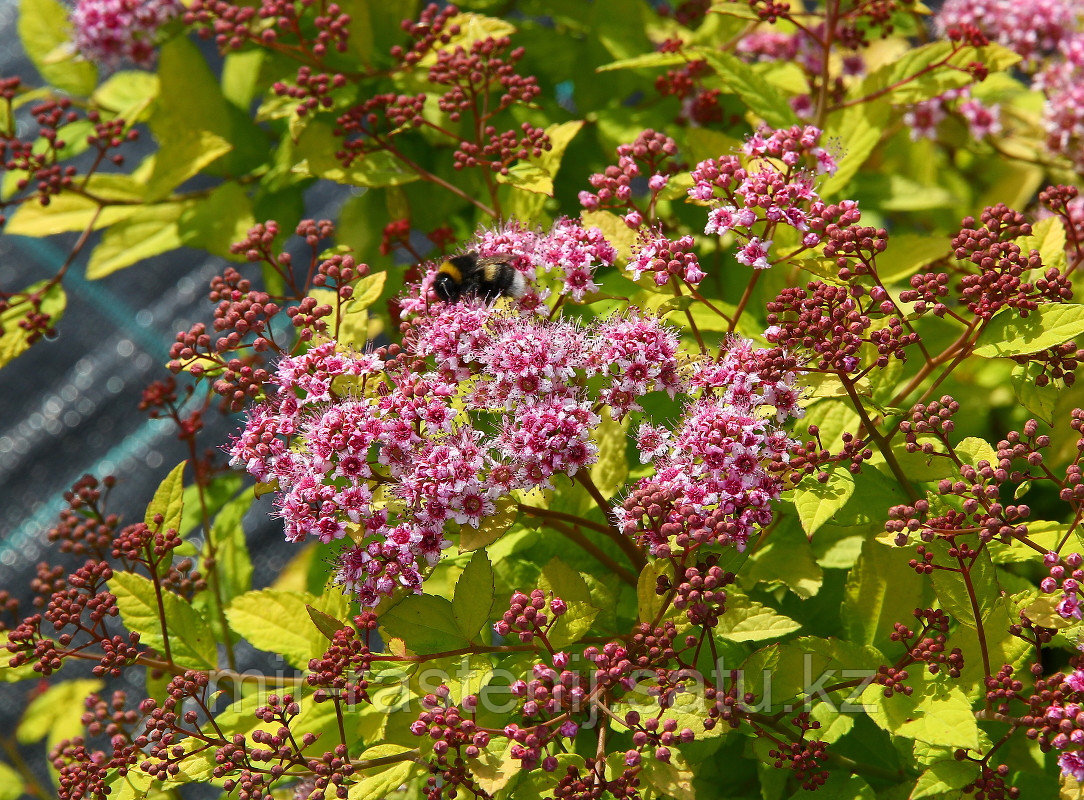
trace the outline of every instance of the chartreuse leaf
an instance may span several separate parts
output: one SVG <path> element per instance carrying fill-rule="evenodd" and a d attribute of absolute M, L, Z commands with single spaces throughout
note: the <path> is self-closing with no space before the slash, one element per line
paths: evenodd
<path fill-rule="evenodd" d="M 259 49 L 229 52 L 223 60 L 221 84 L 223 96 L 231 103 L 242 111 L 247 113 L 258 89 L 261 69 L 270 56 L 270 52 Z"/>
<path fill-rule="evenodd" d="M 357 782 L 349 789 L 348 800 L 380 800 L 391 795 L 403 784 L 409 781 L 414 774 L 422 774 L 423 768 L 413 760 L 418 751 L 396 744 L 382 744 L 370 748 L 362 753 L 352 777 Z"/>
<path fill-rule="evenodd" d="M 581 574 L 556 557 L 549 561 L 543 569 L 539 582 L 539 588 L 565 601 L 568 610 L 557 621 L 547 635 L 551 645 L 556 648 L 561 648 L 576 641 L 589 630 L 600 609 L 592 603 L 590 592 Z M 545 612 L 552 620 L 554 614 L 547 608 Z"/>
<path fill-rule="evenodd" d="M 112 111 L 122 118 L 130 125 L 142 120 L 159 93 L 159 80 L 155 74 L 139 70 L 127 70 L 114 73 L 94 91 L 93 98 L 98 105 Z"/>
<path fill-rule="evenodd" d="M 960 573 L 946 570 L 935 570 L 931 576 L 934 589 L 941 607 L 955 620 L 971 628 L 975 628 L 977 624 L 975 606 L 977 605 L 980 620 L 985 620 L 997 603 L 1000 593 L 996 571 L 988 550 L 984 549 L 979 556 L 972 561 L 969 570 L 970 583 L 974 596 L 968 590 L 968 585 Z M 938 563 L 953 563 L 946 555 L 946 560 Z"/>
<path fill-rule="evenodd" d="M 0 661 L 0 683 L 14 683 L 33 678 L 37 679 L 40 678 L 40 673 L 33 670 L 34 662 L 29 662 L 16 667 L 11 667 L 8 662 L 8 658 Z"/>
<path fill-rule="evenodd" d="M 460 648 L 470 643 L 461 631 L 455 617 L 452 601 L 434 595 L 420 594 L 407 596 L 380 616 L 380 622 L 387 635 L 403 639 L 413 651 L 420 654 L 433 653 Z"/>
<path fill-rule="evenodd" d="M 993 465 L 997 465 L 997 453 L 993 446 L 983 439 L 976 437 L 967 437 L 954 447 L 955 452 L 962 462 L 973 466 L 984 460 Z"/>
<path fill-rule="evenodd" d="M 161 610 L 154 583 L 148 578 L 130 572 L 115 572 L 109 583 L 110 590 L 117 598 L 117 604 L 125 625 L 129 630 L 140 633 L 140 642 L 165 653 L 162 618 L 169 636 L 170 655 L 176 664 L 185 668 L 202 669 L 214 668 L 217 664 L 217 647 L 212 628 L 192 605 L 171 591 L 161 590 Z"/>
<path fill-rule="evenodd" d="M 307 611 L 307 606 L 317 604 L 317 598 L 306 592 L 299 592 L 266 589 L 258 591 L 251 591 L 233 599 L 225 611 L 231 630 L 242 636 L 258 649 L 282 654 L 288 663 L 298 668 L 306 668 L 309 660 L 319 656 L 326 647 L 319 649 L 312 634 L 321 635 L 315 629 Z"/>
<path fill-rule="evenodd" d="M 979 730 L 971 703 L 959 688 L 951 687 L 945 694 L 937 693 L 923 698 L 917 705 L 915 711 L 919 716 L 889 729 L 891 733 L 935 745 L 976 749 L 979 744 Z"/>
<path fill-rule="evenodd" d="M 784 98 L 746 63 L 730 53 L 718 49 L 696 48 L 696 55 L 705 60 L 715 71 L 718 79 L 726 90 L 738 96 L 750 111 L 762 118 L 770 126 L 776 128 L 785 128 L 798 123 L 796 115 Z"/>
<path fill-rule="evenodd" d="M 1064 269 L 1066 262 L 1065 250 L 1067 238 L 1066 231 L 1062 219 L 1057 216 L 1050 216 L 1036 222 L 1032 228 L 1032 234 L 1017 242 L 1025 253 L 1033 249 L 1039 251 L 1044 267 L 1053 267 Z"/>
<path fill-rule="evenodd" d="M 21 745 L 37 743 L 48 736 L 47 743 L 50 747 L 62 739 L 75 737 L 82 732 L 81 716 L 86 711 L 84 701 L 87 696 L 102 689 L 104 682 L 97 679 L 80 679 L 57 683 L 31 701 L 23 713 L 16 729 L 16 738 Z"/>
<path fill-rule="evenodd" d="M 23 795 L 25 788 L 22 778 L 18 772 L 6 763 L 0 762 L 0 800 L 16 800 Z"/>
<path fill-rule="evenodd" d="M 577 120 L 549 125 L 545 130 L 551 144 L 551 149 L 536 157 L 532 157 L 518 162 L 510 168 L 507 175 L 500 174 L 496 176 L 498 182 L 511 184 L 519 189 L 552 197 L 554 190 L 553 183 L 568 145 L 583 126 L 583 121 Z"/>
<path fill-rule="evenodd" d="M 598 211 L 583 211 L 580 216 L 584 227 L 597 227 L 618 253 L 618 263 L 623 263 L 628 261 L 637 242 L 637 233 L 626 225 L 621 217 L 611 211 L 602 210 Z"/>
<path fill-rule="evenodd" d="M 196 201 L 189 201 L 142 206 L 107 229 L 92 253 L 86 269 L 86 277 L 91 280 L 99 279 L 150 257 L 173 250 L 183 245 L 179 225 L 182 215 L 194 205 Z"/>
<path fill-rule="evenodd" d="M 1056 402 L 1063 391 L 1057 384 L 1052 382 L 1040 387 L 1036 382 L 1036 377 L 1040 374 L 1041 368 L 1029 362 L 1024 364 L 1014 364 L 1010 380 L 1014 394 L 1019 403 L 1032 414 L 1049 424 L 1053 424 L 1053 416 Z"/>
<path fill-rule="evenodd" d="M 456 583 L 452 602 L 454 619 L 461 633 L 470 641 L 477 642 L 479 630 L 489 619 L 494 601 L 495 588 L 493 568 L 484 549 L 480 549 L 475 551 Z M 488 635 L 482 641 L 488 641 Z"/>
<path fill-rule="evenodd" d="M 163 531 L 171 529 L 180 531 L 183 506 L 183 473 L 188 461 L 182 461 L 172 469 L 159 485 L 146 509 L 144 522 L 150 529 Z M 163 519 L 160 525 L 154 519 L 157 515 L 161 515 Z"/>
<path fill-rule="evenodd" d="M 673 578 L 673 566 L 669 560 L 661 559 L 656 559 L 648 562 L 640 573 L 637 584 L 638 616 L 641 622 L 653 622 L 663 608 L 664 598 L 656 592 L 659 575 L 665 575 L 669 578 Z"/>
<path fill-rule="evenodd" d="M 510 529 L 515 522 L 518 515 L 518 505 L 508 497 L 502 497 L 496 503 L 495 513 L 483 519 L 477 528 L 467 525 L 460 527 L 459 551 L 471 551 L 488 546 L 499 539 Z"/>
<path fill-rule="evenodd" d="M 307 604 L 306 609 L 311 621 L 325 638 L 329 640 L 333 640 L 337 632 L 345 628 L 350 627 L 348 623 L 321 610 Z"/>
<path fill-rule="evenodd" d="M 97 70 L 93 62 L 77 59 L 72 42 L 71 26 L 68 20 L 69 10 L 57 0 L 20 0 L 17 22 L 17 30 L 25 51 L 39 72 L 50 84 L 70 94 L 88 96 L 93 90 L 97 82 Z"/>
<path fill-rule="evenodd" d="M 673 753 L 669 762 L 662 762 L 653 758 L 643 759 L 640 777 L 660 795 L 675 798 L 675 800 L 695 800 L 695 795 L 692 789 L 693 773 L 685 764 L 678 753 Z"/>
<path fill-rule="evenodd" d="M 793 516 L 789 516 L 780 524 L 775 526 L 767 540 L 756 551 L 743 575 L 744 580 L 766 583 L 770 589 L 781 585 L 803 599 L 808 599 L 817 594 L 823 582 L 823 571 L 817 563 L 809 540 L 795 523 Z"/>
<path fill-rule="evenodd" d="M 800 483 L 794 490 L 793 499 L 801 524 L 807 536 L 811 536 L 843 507 L 854 493 L 855 486 L 853 474 L 844 469 L 836 469 L 829 473 L 828 481 L 824 483 L 808 478 Z"/>
<path fill-rule="evenodd" d="M 331 619 L 340 621 L 339 627 L 344 627 L 346 623 L 341 621 L 351 618 L 351 601 L 343 592 L 339 585 L 333 584 L 325 589 L 310 603 L 306 604 L 308 647 L 317 657 L 327 650 L 327 638 L 323 630 L 314 623 L 313 612 L 317 612 L 325 620 Z"/>
<path fill-rule="evenodd" d="M 945 686 L 943 682 L 936 682 L 923 670 L 919 674 L 913 673 L 909 683 L 914 687 L 914 694 L 910 696 L 898 692 L 889 697 L 884 696 L 883 687 L 873 683 L 865 688 L 861 697 L 866 713 L 875 724 L 889 733 L 940 747 L 978 748 L 980 734 L 971 701 L 957 685 Z"/>
<path fill-rule="evenodd" d="M 860 557 L 848 576 L 841 616 L 850 640 L 879 647 L 889 644 L 895 622 L 910 620 L 910 610 L 928 605 L 929 597 L 923 582 L 915 580 L 915 572 L 908 566 L 909 552 L 883 544 L 871 538 L 866 540 Z"/>
<path fill-rule="evenodd" d="M 16 358 L 30 348 L 29 338 L 30 332 L 18 325 L 31 309 L 31 303 L 26 299 L 42 291 L 40 313 L 50 316 L 54 325 L 58 322 L 66 307 L 67 297 L 59 280 L 51 285 L 46 281 L 41 281 L 26 288 L 20 294 L 21 299 L 12 299 L 9 306 L 0 311 L 0 368 Z"/>
<path fill-rule="evenodd" d="M 160 145 L 147 186 L 148 200 L 153 201 L 164 199 L 175 188 L 232 149 L 231 144 L 221 136 L 208 130 L 172 131 L 167 135 L 164 131 L 160 138 Z"/>
<path fill-rule="evenodd" d="M 977 355 L 985 357 L 1008 357 L 1036 353 L 1070 340 L 1084 332 L 1084 304 L 1047 304 L 1030 311 L 1027 317 L 1022 317 L 1018 309 L 1005 308 L 995 315 L 979 336 L 978 343 L 973 352 Z"/>
<path fill-rule="evenodd" d="M 99 203 L 86 197 L 72 193 L 63 193 L 51 198 L 48 207 L 36 202 L 26 202 L 19 205 L 7 224 L 5 233 L 39 238 L 60 233 L 85 230 L 93 222 L 93 229 L 97 230 L 114 224 L 136 213 L 141 206 L 135 205 L 125 205 L 107 206 L 98 213 Z"/>
<path fill-rule="evenodd" d="M 940 797 L 960 788 L 975 780 L 977 768 L 973 762 L 963 762 L 952 759 L 946 759 L 932 763 L 919 777 L 909 796 L 909 800 L 919 800 L 926 797 Z"/>
<path fill-rule="evenodd" d="M 891 106 L 884 98 L 870 102 L 857 104 L 844 109 L 842 113 L 831 117 L 826 127 L 826 139 L 837 139 L 843 143 L 844 155 L 838 161 L 836 172 L 822 181 L 818 188 L 819 195 L 826 198 L 838 193 L 846 187 L 877 146 L 885 130 L 891 111 Z"/>
<path fill-rule="evenodd" d="M 750 599 L 742 594 L 734 587 L 727 587 L 728 597 L 725 612 L 720 618 L 716 633 L 721 638 L 736 642 L 760 641 L 784 636 L 801 628 L 801 624 L 756 601 Z"/>
<path fill-rule="evenodd" d="M 346 168 L 333 154 L 341 147 L 332 132 L 332 124 L 319 120 L 312 120 L 302 132 L 294 149 L 294 153 L 298 161 L 293 168 L 294 172 L 332 180 L 338 183 L 369 187 L 382 187 L 400 185 L 418 180 L 420 175 L 414 170 L 409 168 L 384 149 L 359 156 Z"/>
<path fill-rule="evenodd" d="M 411 689 L 416 691 L 418 695 L 433 693 L 442 685 L 448 688 L 453 702 L 459 702 L 468 695 L 478 696 L 483 687 L 487 685 L 494 674 L 493 666 L 486 654 L 476 654 L 449 656 L 426 661 L 412 676 Z"/>
<path fill-rule="evenodd" d="M 1047 551 L 1056 551 L 1069 531 L 1069 523 L 1049 520 L 1027 520 L 1028 540 Z M 1037 555 L 1036 550 L 1020 541 L 1014 540 L 1008 546 L 994 539 L 988 545 L 994 563 L 1026 562 L 1035 559 Z M 1079 526 L 1075 526 L 1062 550 L 1066 552 L 1084 552 L 1084 535 Z"/>
<path fill-rule="evenodd" d="M 233 243 L 243 240 L 255 221 L 250 198 L 237 183 L 227 182 L 217 188 L 199 202 L 183 209 L 178 221 L 179 236 L 184 245 L 199 248 L 218 256 L 237 261 L 245 260 L 243 255 L 233 253 L 229 250 Z"/>
<path fill-rule="evenodd" d="M 594 430 L 594 440 L 598 447 L 597 459 L 590 469 L 590 477 L 605 499 L 610 499 L 625 485 L 629 471 L 627 447 L 628 439 L 629 416 L 627 415 L 620 421 L 612 420 L 608 408 L 603 415 L 600 423 Z"/>
<path fill-rule="evenodd" d="M 243 517 L 253 503 L 247 491 L 243 492 L 223 506 L 213 520 L 210 537 L 204 548 L 204 558 L 211 556 L 210 550 L 213 546 L 216 575 L 223 602 L 228 605 L 233 598 L 242 595 L 251 588 L 253 568 L 242 524 Z"/>
<path fill-rule="evenodd" d="M 684 53 L 650 52 L 622 59 L 597 67 L 595 71 L 601 73 L 615 70 L 626 69 L 653 68 L 675 66 L 687 64 L 689 59 Z"/>
<path fill-rule="evenodd" d="M 167 163 L 159 167 L 156 160 L 155 169 L 178 170 L 182 173 L 187 169 L 181 158 L 188 146 L 183 140 L 187 137 L 205 141 L 221 151 L 221 145 L 210 138 L 203 139 L 205 131 L 230 145 L 233 150 L 219 152 L 211 162 L 201 158 L 203 170 L 215 163 L 212 173 L 239 175 L 266 162 L 268 137 L 246 114 L 225 99 L 217 79 L 196 46 L 183 37 L 174 37 L 160 47 L 158 73 L 160 84 L 160 97 L 149 120 L 152 131 L 162 146 L 174 152 L 166 155 Z"/>
<path fill-rule="evenodd" d="M 882 281 L 889 283 L 899 280 L 905 280 L 932 262 L 947 255 L 951 246 L 948 237 L 902 233 L 892 235 L 889 239 L 887 249 L 876 258 L 877 273 Z"/>
<path fill-rule="evenodd" d="M 354 285 L 354 294 L 340 306 L 337 302 L 336 290 L 317 288 L 310 290 L 309 295 L 322 304 L 330 305 L 334 312 L 331 324 L 337 334 L 335 338 L 339 342 L 361 347 L 371 338 L 369 308 L 380 298 L 386 282 L 387 273 L 380 272 L 360 278 Z"/>

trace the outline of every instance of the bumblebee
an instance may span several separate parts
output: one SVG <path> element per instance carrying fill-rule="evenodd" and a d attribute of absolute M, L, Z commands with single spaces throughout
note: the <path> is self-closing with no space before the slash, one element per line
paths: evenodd
<path fill-rule="evenodd" d="M 499 297 L 521 298 L 527 290 L 526 277 L 512 266 L 510 256 L 500 255 L 480 257 L 475 251 L 452 257 L 440 265 L 433 287 L 438 297 L 446 302 L 453 303 L 466 296 L 478 297 L 488 304 Z"/>

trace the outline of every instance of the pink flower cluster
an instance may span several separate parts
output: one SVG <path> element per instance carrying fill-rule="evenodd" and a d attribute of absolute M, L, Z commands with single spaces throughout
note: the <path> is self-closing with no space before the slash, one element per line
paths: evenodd
<path fill-rule="evenodd" d="M 517 304 L 524 310 L 542 310 L 544 301 L 553 294 L 580 302 L 600 288 L 594 279 L 598 267 L 614 265 L 618 253 L 597 227 L 585 227 L 577 220 L 563 217 L 557 220 L 548 232 L 528 227 L 517 221 L 510 221 L 501 228 L 481 231 L 464 249 L 476 251 L 481 256 L 509 256 L 513 266 L 525 276 L 530 290 Z M 405 313 L 422 313 L 437 297 L 431 290 L 439 264 L 433 263 L 421 283 L 419 295 L 402 300 L 401 307 Z"/>
<path fill-rule="evenodd" d="M 688 191 L 690 198 L 710 206 L 704 233 L 722 235 L 734 233 L 739 242 L 735 258 L 740 264 L 766 270 L 772 263 L 770 257 L 772 242 L 769 233 L 782 223 L 803 233 L 802 246 L 807 249 L 820 243 L 829 224 L 847 225 L 859 220 L 857 205 L 853 200 L 830 206 L 821 201 L 814 187 L 814 176 L 802 166 L 812 163 L 817 173 L 835 173 L 835 158 L 819 144 L 822 132 L 814 126 L 795 126 L 788 129 L 760 131 L 749 138 L 743 147 L 746 162 L 738 155 L 728 155 L 700 162 L 692 173 L 694 184 Z"/>
<path fill-rule="evenodd" d="M 244 466 L 258 481 L 277 483 L 276 507 L 291 542 L 314 537 L 326 543 L 349 536 L 356 543 L 342 554 L 337 580 L 355 592 L 363 605 L 370 607 L 401 585 L 420 592 L 423 571 L 440 557 L 448 523 L 476 526 L 496 511 L 496 502 L 514 490 L 548 486 L 556 474 L 572 475 L 596 461 L 597 447 L 591 436 L 600 423 L 597 402 L 607 403 L 614 418 L 639 407 L 636 399 L 654 390 L 676 392 L 687 387 L 680 373 L 678 335 L 656 319 L 632 311 L 585 326 L 526 315 L 506 315 L 478 303 L 436 304 L 407 327 L 403 352 L 390 362 L 373 353 L 341 352 L 332 341 L 281 362 L 274 377 L 275 391 L 250 413 L 247 424 L 230 450 L 233 463 Z"/>
<path fill-rule="evenodd" d="M 1074 30 L 1081 7 L 1077 0 L 946 0 L 935 18 L 935 25 L 943 37 L 951 29 L 969 25 L 979 29 L 991 40 L 1011 49 L 1030 62 L 1055 50 L 1064 38 Z"/>
<path fill-rule="evenodd" d="M 1042 716 L 1034 720 L 1035 726 L 1045 732 L 1057 732 L 1047 740 L 1053 748 L 1065 751 L 1059 755 L 1058 762 L 1063 774 L 1071 777 L 1080 783 L 1084 783 L 1084 750 L 1080 750 L 1084 743 L 1084 706 L 1079 702 L 1056 702 L 1044 708 Z M 1065 677 L 1064 687 L 1079 697 L 1084 690 L 1084 670 L 1078 669 Z"/>
<path fill-rule="evenodd" d="M 177 0 L 79 0 L 71 16 L 74 33 L 74 44 L 79 53 L 89 60 L 109 66 L 115 66 L 126 60 L 140 66 L 149 66 L 154 63 L 156 38 L 159 28 L 182 13 L 183 5 Z"/>
<path fill-rule="evenodd" d="M 625 211 L 624 218 L 628 227 L 637 228 L 650 218 L 659 194 L 666 186 L 675 167 L 674 157 L 677 153 L 676 141 L 661 133 L 647 128 L 630 144 L 621 144 L 617 149 L 618 163 L 605 168 L 604 172 L 591 175 L 589 181 L 596 192 L 580 191 L 579 198 L 581 205 L 588 211 L 603 209 L 620 209 Z M 638 204 L 635 195 L 645 193 L 635 185 L 637 180 L 643 180 L 646 175 L 647 205 Z"/>
<path fill-rule="evenodd" d="M 673 277 L 695 287 L 706 275 L 701 268 L 694 250 L 694 240 L 692 236 L 686 235 L 674 240 L 652 230 L 643 236 L 632 259 L 627 266 L 633 274 L 634 279 L 639 279 L 644 273 L 651 273 L 656 286 L 665 286 Z"/>
<path fill-rule="evenodd" d="M 765 416 L 763 409 L 774 405 L 776 421 L 803 416 L 796 374 L 774 375 L 762 353 L 747 340 L 735 337 L 727 343 L 725 352 L 716 360 L 706 360 L 694 365 L 689 387 L 700 390 L 700 396 L 688 404 L 675 431 L 645 423 L 638 427 L 636 439 L 642 462 L 655 462 L 656 475 L 639 481 L 639 488 L 666 495 L 669 500 L 664 522 L 646 530 L 645 541 L 654 556 L 664 557 L 671 553 L 677 530 L 696 543 L 732 545 L 742 550 L 753 531 L 772 520 L 770 504 L 783 491 L 780 479 L 765 468 L 769 461 L 785 461 L 793 442 Z M 629 534 L 642 530 L 642 522 L 630 516 L 627 504 L 613 509 L 619 526 Z"/>
<path fill-rule="evenodd" d="M 910 130 L 910 137 L 913 142 L 923 138 L 936 139 L 938 126 L 947 116 L 949 111 L 955 107 L 955 111 L 967 125 L 971 137 L 977 140 L 1000 133 L 1002 129 L 999 104 L 987 105 L 980 100 L 970 97 L 970 89 L 962 88 L 947 91 L 936 97 L 913 105 L 904 115 L 904 123 Z"/>
<path fill-rule="evenodd" d="M 1051 59 L 1043 70 L 1036 75 L 1032 88 L 1043 90 L 1047 97 L 1043 112 L 1043 121 L 1047 134 L 1047 143 L 1051 150 L 1069 157 L 1077 169 L 1084 169 L 1084 34 L 1077 34 L 1061 40 L 1058 53 L 1060 58 Z"/>
<path fill-rule="evenodd" d="M 1084 618 L 1080 602 L 1080 596 L 1084 579 L 1084 556 L 1078 553 L 1072 553 L 1064 557 L 1052 552 L 1044 556 L 1044 563 L 1050 573 L 1040 583 L 1040 588 L 1044 593 L 1051 594 L 1059 590 L 1063 593 L 1056 609 L 1058 614 L 1063 618 L 1078 621 Z"/>

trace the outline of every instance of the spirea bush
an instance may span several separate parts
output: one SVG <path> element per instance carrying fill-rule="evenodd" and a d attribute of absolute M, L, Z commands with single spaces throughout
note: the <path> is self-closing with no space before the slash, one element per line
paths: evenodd
<path fill-rule="evenodd" d="M 60 237 L 70 256 L 54 276 L 2 292 L 1 362 L 35 358 L 44 335 L 63 337 L 68 274 L 98 279 L 186 245 L 221 259 L 204 317 L 190 321 L 138 406 L 185 441 L 192 457 L 169 471 L 139 520 L 109 510 L 126 476 L 84 476 L 49 536 L 61 566 L 42 562 L 31 585 L 0 591 L 6 649 L 0 679 L 34 686 L 17 732 L 23 745 L 43 741 L 60 800 L 184 797 L 190 783 L 229 798 L 638 798 L 780 800 L 814 791 L 839 800 L 1079 797 L 1084 779 L 1084 396 L 1074 380 L 1081 361 L 1084 131 L 1084 7 L 1074 1 L 947 0 L 936 12 L 914 0 L 683 2 L 548 0 L 419 5 L 409 0 L 190 0 L 21 0 L 18 32 L 39 74 L 0 79 L 1 222 L 7 235 Z M 240 520 L 264 494 L 296 556 L 282 575 L 254 574 Z M 303 194 L 315 184 L 344 186 L 337 219 L 307 219 Z M 0 764 L 2 800 L 40 784 L 22 757 Z M 239 671 L 236 654 L 243 639 L 282 668 Z M 235 436 L 212 441 L 203 423 L 216 410 L 231 417 Z M 131 163 L 137 138 L 151 154 Z"/>

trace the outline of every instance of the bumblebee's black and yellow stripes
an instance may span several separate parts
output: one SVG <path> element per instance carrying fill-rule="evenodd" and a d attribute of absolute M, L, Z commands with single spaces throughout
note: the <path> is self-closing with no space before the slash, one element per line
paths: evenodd
<path fill-rule="evenodd" d="M 517 298 L 522 297 L 526 290 L 526 278 L 511 265 L 509 256 L 500 255 L 481 257 L 473 251 L 466 254 L 451 257 L 440 266 L 433 287 L 439 298 L 447 302 L 456 302 L 467 295 L 477 297 L 488 303 L 502 296 Z"/>

